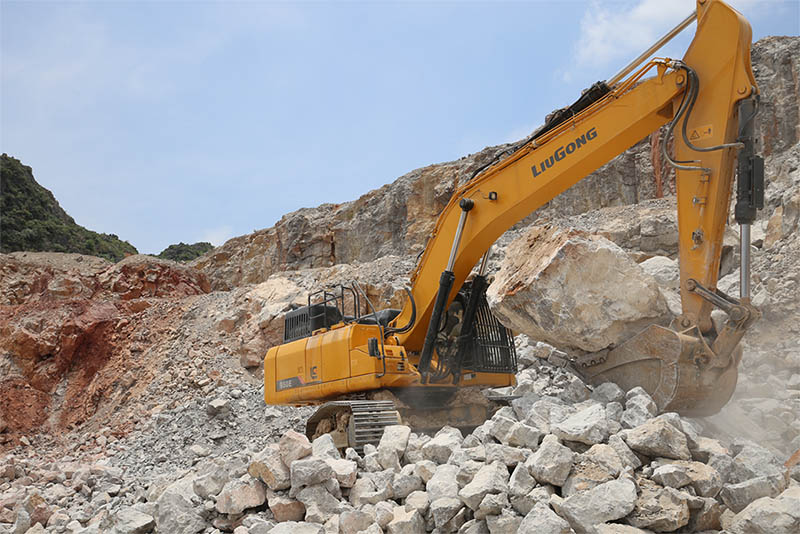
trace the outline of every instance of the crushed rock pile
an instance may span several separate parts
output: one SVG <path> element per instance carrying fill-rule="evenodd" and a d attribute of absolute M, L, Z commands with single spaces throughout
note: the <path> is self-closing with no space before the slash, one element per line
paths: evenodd
<path fill-rule="evenodd" d="M 787 469 L 776 455 L 756 442 L 739 439 L 725 442 L 703 436 L 703 422 L 668 413 L 657 415 L 654 402 L 640 387 L 627 392 L 608 382 L 590 391 L 578 378 L 544 361 L 555 348 L 520 335 L 516 338 L 520 359 L 516 399 L 468 435 L 446 426 L 432 436 L 417 434 L 404 425 L 388 426 L 378 447 L 367 445 L 361 455 L 350 449 L 341 454 L 327 434 L 310 442 L 300 430 L 305 412 L 287 408 L 262 407 L 259 388 L 219 389 L 217 398 L 162 412 L 144 421 L 126 438 L 115 440 L 101 436 L 81 455 L 45 459 L 25 451 L 5 455 L 0 462 L 0 524 L 12 533 L 125 534 L 165 533 L 182 534 L 383 533 L 567 533 L 629 534 L 658 532 L 795 533 L 800 525 L 800 468 Z"/>

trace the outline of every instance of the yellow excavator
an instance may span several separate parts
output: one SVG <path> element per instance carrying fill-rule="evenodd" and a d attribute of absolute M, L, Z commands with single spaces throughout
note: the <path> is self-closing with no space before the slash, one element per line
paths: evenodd
<path fill-rule="evenodd" d="M 322 405 L 306 424 L 309 437 L 330 433 L 339 447 L 359 447 L 379 440 L 384 426 L 415 417 L 467 420 L 475 408 L 465 391 L 514 385 L 517 365 L 512 333 L 493 317 L 486 300 L 486 264 L 490 246 L 510 227 L 649 134 L 668 124 L 667 136 L 674 134 L 674 155 L 662 144 L 663 157 L 676 171 L 682 313 L 666 328 L 655 324 L 599 357 L 595 354 L 559 361 L 593 384 L 612 381 L 626 389 L 641 385 L 653 398 L 660 410 L 695 416 L 717 413 L 728 401 L 736 386 L 741 337 L 760 314 L 749 300 L 750 227 L 764 201 L 763 159 L 756 155 L 753 122 L 760 96 L 750 65 L 751 27 L 744 17 L 721 0 L 697 0 L 696 11 L 608 81 L 596 83 L 573 104 L 554 113 L 538 131 L 475 172 L 470 181 L 456 191 L 441 214 L 411 276 L 411 285 L 404 308 L 376 310 L 357 283 L 310 294 L 307 305 L 286 313 L 284 343 L 269 349 L 264 360 L 265 401 L 269 404 Z M 723 236 L 732 192 L 734 167 L 738 165 L 735 217 L 741 228 L 741 298 L 736 299 L 717 290 Z M 696 33 L 683 59 L 648 59 L 663 45 L 696 20 Z M 717 331 L 710 317 L 714 307 L 728 314 L 723 326 Z"/>

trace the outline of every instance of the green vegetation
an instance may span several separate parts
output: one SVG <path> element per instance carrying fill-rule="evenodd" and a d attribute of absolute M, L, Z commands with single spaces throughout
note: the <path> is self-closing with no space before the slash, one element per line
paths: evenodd
<path fill-rule="evenodd" d="M 137 253 L 136 248 L 126 241 L 122 241 L 115 234 L 101 234 L 87 229 L 79 225 L 60 207 L 53 194 L 35 181 L 31 168 L 14 158 L 2 153 L 0 157 L 0 252 L 5 253 L 17 251 L 44 251 L 77 253 L 102 257 L 115 262 L 121 260 L 127 255 Z"/>
<path fill-rule="evenodd" d="M 206 253 L 214 248 L 211 243 L 205 242 L 200 242 L 189 245 L 181 242 L 181 243 L 171 245 L 161 252 L 157 257 L 164 259 L 181 262 L 185 262 L 190 261 Z"/>

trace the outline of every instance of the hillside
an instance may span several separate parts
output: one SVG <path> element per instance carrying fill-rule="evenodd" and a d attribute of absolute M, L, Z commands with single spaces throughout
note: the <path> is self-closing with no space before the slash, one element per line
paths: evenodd
<path fill-rule="evenodd" d="M 136 248 L 126 241 L 122 241 L 115 234 L 102 234 L 87 229 L 77 224 L 60 206 L 51 192 L 36 182 L 31 167 L 24 165 L 17 159 L 2 153 L 0 164 L 2 171 L 0 182 L 0 252 L 31 251 L 76 253 L 101 257 L 113 261 L 119 261 L 127 255 L 138 253 Z"/>
<path fill-rule="evenodd" d="M 183 262 L 191 261 L 201 256 L 214 248 L 212 244 L 207 242 L 199 242 L 192 244 L 186 244 L 182 242 L 181 243 L 171 245 L 156 256 L 162 259 Z"/>

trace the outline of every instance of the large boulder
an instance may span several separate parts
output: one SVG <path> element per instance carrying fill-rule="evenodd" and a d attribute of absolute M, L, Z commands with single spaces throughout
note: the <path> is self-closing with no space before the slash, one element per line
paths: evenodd
<path fill-rule="evenodd" d="M 505 259 L 487 294 L 492 309 L 504 324 L 513 330 L 558 346 L 596 352 L 618 344 L 639 332 L 644 326 L 664 319 L 668 313 L 666 304 L 653 277 L 643 271 L 623 249 L 603 237 L 580 231 L 559 229 L 551 227 L 534 227 L 509 246 Z"/>

